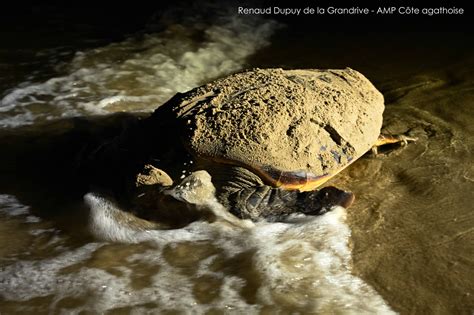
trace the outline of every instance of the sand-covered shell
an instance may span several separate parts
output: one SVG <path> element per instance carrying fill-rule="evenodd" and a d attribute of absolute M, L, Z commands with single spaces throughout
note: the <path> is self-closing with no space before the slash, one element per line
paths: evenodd
<path fill-rule="evenodd" d="M 334 174 L 368 151 L 376 141 L 381 129 L 384 106 L 383 96 L 366 77 L 351 68 L 335 70 L 303 70 L 257 69 L 228 76 L 179 95 L 173 106 L 173 113 L 182 131 L 182 141 L 192 154 L 221 163 L 231 163 L 246 166 L 255 171 L 262 173 L 274 172 L 288 175 L 295 174 L 309 174 L 308 179 Z M 292 184 L 292 176 L 282 176 L 280 185 Z"/>

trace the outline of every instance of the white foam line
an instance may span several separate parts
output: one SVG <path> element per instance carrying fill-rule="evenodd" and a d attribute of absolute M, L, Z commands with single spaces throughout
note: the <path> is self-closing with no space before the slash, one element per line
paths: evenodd
<path fill-rule="evenodd" d="M 231 255 L 251 249 L 255 249 L 254 265 L 263 278 L 263 284 L 258 293 L 259 299 L 265 303 L 278 304 L 279 300 L 275 300 L 273 292 L 294 287 L 295 295 L 293 303 L 297 303 L 310 312 L 323 312 L 327 310 L 338 310 L 345 314 L 358 313 L 369 313 L 392 314 L 391 310 L 379 295 L 367 284 L 352 274 L 350 266 L 351 254 L 348 245 L 350 234 L 349 228 L 345 223 L 346 210 L 340 206 L 325 215 L 316 217 L 301 217 L 295 222 L 294 218 L 290 218 L 290 223 L 268 223 L 262 222 L 253 227 L 236 227 L 231 231 L 215 224 L 209 225 L 203 222 L 197 222 L 183 229 L 167 231 L 152 231 L 148 233 L 134 232 L 127 236 L 121 235 L 126 230 L 118 232 L 119 236 L 109 236 L 113 240 L 120 240 L 132 243 L 147 240 L 159 243 L 205 240 L 214 243 Z M 241 280 L 225 277 L 227 291 L 238 292 Z M 299 300 L 296 295 L 301 294 L 298 279 L 305 279 L 308 298 Z M 101 207 L 101 211 L 111 211 L 110 205 L 103 207 L 107 202 L 104 198 L 101 203 L 89 204 L 93 207 Z M 109 222 L 107 228 L 117 233 L 117 222 Z M 201 267 L 206 268 L 213 260 L 209 259 L 202 263 Z M 290 258 L 291 264 L 282 259 L 286 254 Z M 204 268 L 199 274 L 209 274 Z"/>
<path fill-rule="evenodd" d="M 21 216 L 30 214 L 30 207 L 21 204 L 17 198 L 11 195 L 4 194 L 0 194 L 0 213 L 4 213 L 10 216 Z"/>

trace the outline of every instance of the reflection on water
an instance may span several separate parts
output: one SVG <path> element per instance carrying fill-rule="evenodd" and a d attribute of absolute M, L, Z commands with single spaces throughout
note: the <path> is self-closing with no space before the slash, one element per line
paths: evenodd
<path fill-rule="evenodd" d="M 0 134 L 2 153 L 0 157 L 0 310 L 7 312 L 49 312 L 79 310 L 124 312 L 197 311 L 210 314 L 244 311 L 254 313 L 297 312 L 386 313 L 391 309 L 403 313 L 470 314 L 474 308 L 473 214 L 474 168 L 473 159 L 474 135 L 474 50 L 467 43 L 471 36 L 459 34 L 369 35 L 346 36 L 334 34 L 308 38 L 296 26 L 276 31 L 274 22 L 256 20 L 240 22 L 224 16 L 215 23 L 205 20 L 200 29 L 190 29 L 187 23 L 172 23 L 161 33 L 137 37 L 95 49 L 76 53 L 60 74 L 41 80 L 33 78 L 1 93 L 0 120 L 4 127 L 33 124 L 29 127 L 3 130 Z M 67 120 L 46 126 L 37 124 L 45 119 L 89 113 L 91 109 L 107 112 L 148 110 L 174 93 L 243 67 L 247 64 L 260 67 L 319 68 L 353 67 L 368 76 L 386 97 L 384 129 L 392 133 L 405 133 L 419 138 L 418 143 L 359 160 L 329 183 L 354 192 L 357 200 L 347 213 L 341 208 L 318 218 L 295 218 L 290 222 L 238 227 L 220 222 L 196 222 L 180 230 L 132 233 L 122 230 L 124 244 L 99 242 L 86 232 L 88 209 L 81 201 L 86 191 L 74 180 L 73 171 L 74 143 L 99 141 L 97 134 L 110 135 L 117 131 L 117 127 L 105 128 L 97 121 L 89 125 L 77 120 Z M 90 130 L 87 136 L 66 132 L 75 128 Z M 103 124 L 117 125 L 131 118 L 119 117 Z M 97 211 L 100 197 L 94 196 L 90 205 Z M 102 204 L 116 210 L 106 199 Z"/>

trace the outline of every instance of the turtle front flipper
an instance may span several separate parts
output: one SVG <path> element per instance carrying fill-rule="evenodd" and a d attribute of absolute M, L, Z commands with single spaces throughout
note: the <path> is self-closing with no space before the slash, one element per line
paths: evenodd
<path fill-rule="evenodd" d="M 404 146 L 408 144 L 408 142 L 414 142 L 418 140 L 417 138 L 407 136 L 403 135 L 392 135 L 380 134 L 376 142 L 373 146 L 371 150 L 374 155 L 378 155 L 378 148 L 386 145 L 395 144 L 400 144 Z"/>
<path fill-rule="evenodd" d="M 266 185 L 247 187 L 234 192 L 228 196 L 228 202 L 229 210 L 235 215 L 243 219 L 247 219 L 256 220 L 264 218 L 270 221 L 277 221 L 293 213 L 301 213 L 309 215 L 320 215 L 330 210 L 335 206 L 349 207 L 354 202 L 354 194 L 332 187 L 327 187 L 317 190 L 307 192 L 291 191 L 278 188 L 274 188 Z"/>

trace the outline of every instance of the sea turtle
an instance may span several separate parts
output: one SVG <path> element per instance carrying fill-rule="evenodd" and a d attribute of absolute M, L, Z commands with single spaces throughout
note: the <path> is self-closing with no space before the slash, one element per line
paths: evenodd
<path fill-rule="evenodd" d="M 241 218 L 277 220 L 291 213 L 321 214 L 337 204 L 347 208 L 354 200 L 353 194 L 334 187 L 317 188 L 375 146 L 414 139 L 406 137 L 380 136 L 384 107 L 383 95 L 360 73 L 350 68 L 337 70 L 302 70 L 258 69 L 237 73 L 183 93 L 178 93 L 167 102 L 155 110 L 152 115 L 142 120 L 96 152 L 92 159 L 104 158 L 108 165 L 116 165 L 112 173 L 128 170 L 127 181 L 131 182 L 146 164 L 160 174 L 162 180 L 154 181 L 166 189 L 172 182 L 170 178 L 178 178 L 186 171 L 201 169 L 208 171 L 217 190 L 217 197 L 232 213 Z M 162 193 L 163 189 L 158 186 L 157 193 Z M 113 182 L 121 181 L 114 177 Z"/>

